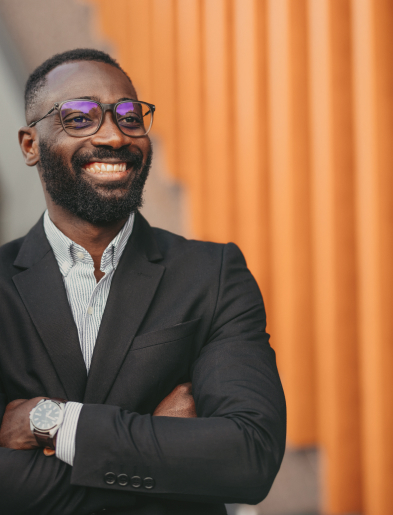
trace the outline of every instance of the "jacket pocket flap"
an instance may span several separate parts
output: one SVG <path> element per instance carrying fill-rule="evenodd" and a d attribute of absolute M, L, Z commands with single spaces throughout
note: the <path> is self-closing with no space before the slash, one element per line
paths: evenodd
<path fill-rule="evenodd" d="M 195 331 L 200 320 L 200 318 L 182 323 L 166 328 L 142 334 L 134 338 L 131 349 L 131 351 L 150 346 L 167 343 L 185 338 L 193 334 Z"/>

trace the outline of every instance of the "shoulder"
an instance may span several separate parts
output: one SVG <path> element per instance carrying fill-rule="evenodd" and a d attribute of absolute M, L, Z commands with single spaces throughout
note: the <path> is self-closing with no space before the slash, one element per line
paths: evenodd
<path fill-rule="evenodd" d="M 227 257 L 241 260 L 245 263 L 243 255 L 238 246 L 232 242 L 226 243 L 219 243 L 208 241 L 189 239 L 163 229 L 153 227 L 152 229 L 158 246 L 164 258 L 185 257 L 193 257 L 193 259 L 197 259 L 205 261 L 219 261 L 226 260 Z"/>

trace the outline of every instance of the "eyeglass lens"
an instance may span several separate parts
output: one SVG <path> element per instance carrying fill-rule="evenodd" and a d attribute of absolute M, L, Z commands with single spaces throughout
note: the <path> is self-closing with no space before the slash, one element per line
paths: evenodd
<path fill-rule="evenodd" d="M 65 131 L 70 135 L 82 137 L 93 134 L 97 129 L 100 123 L 102 116 L 102 108 L 98 103 L 87 100 L 73 100 L 63 103 L 60 110 L 60 114 Z M 152 121 L 152 115 L 151 110 L 148 105 L 137 102 L 124 101 L 117 105 L 116 110 L 116 118 L 118 125 L 123 133 L 131 136 L 138 137 L 145 135 L 149 131 Z"/>

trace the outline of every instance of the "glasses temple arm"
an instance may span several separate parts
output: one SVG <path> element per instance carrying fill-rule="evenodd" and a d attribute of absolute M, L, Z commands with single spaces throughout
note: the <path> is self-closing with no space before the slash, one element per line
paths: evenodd
<path fill-rule="evenodd" d="M 144 117 L 148 115 L 148 114 L 152 114 L 153 115 L 155 111 L 155 106 L 150 106 L 150 109 L 142 116 Z"/>
<path fill-rule="evenodd" d="M 40 119 L 36 121 L 35 121 L 28 125 L 29 128 L 34 127 L 37 123 L 45 118 L 55 110 L 56 106 L 54 106 Z"/>

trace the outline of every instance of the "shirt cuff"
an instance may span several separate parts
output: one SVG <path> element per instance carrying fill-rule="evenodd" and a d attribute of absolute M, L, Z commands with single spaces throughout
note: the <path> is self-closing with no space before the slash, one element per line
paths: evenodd
<path fill-rule="evenodd" d="M 63 422 L 58 430 L 56 444 L 56 457 L 72 466 L 73 464 L 75 453 L 75 443 L 77 426 L 79 417 L 83 404 L 75 402 L 66 402 Z"/>

